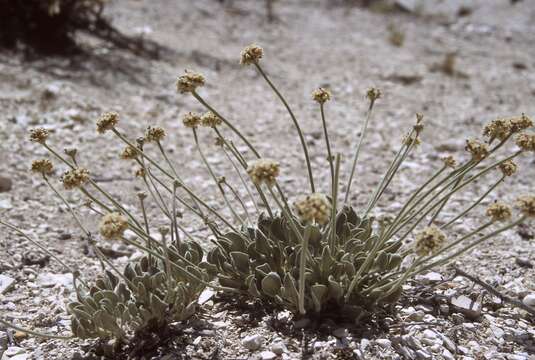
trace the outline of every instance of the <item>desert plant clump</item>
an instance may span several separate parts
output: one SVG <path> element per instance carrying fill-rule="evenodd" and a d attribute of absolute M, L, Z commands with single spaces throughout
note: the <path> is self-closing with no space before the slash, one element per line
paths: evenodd
<path fill-rule="evenodd" d="M 89 32 L 95 27 L 102 26 L 101 23 L 105 23 L 101 16 L 106 0 L 28 0 L 26 1 L 3 1 L 0 5 L 0 12 L 3 16 L 3 25 L 0 31 L 0 46 L 9 48 L 13 48 L 23 44 L 41 52 L 61 52 L 75 47 L 74 33 L 79 30 Z"/>
<path fill-rule="evenodd" d="M 487 141 L 467 140 L 465 160 L 455 160 L 451 155 L 441 159 L 433 173 L 406 196 L 400 208 L 390 214 L 388 221 L 377 221 L 374 214 L 384 201 L 383 196 L 404 162 L 425 138 L 425 123 L 423 114 L 416 114 L 414 123 L 400 141 L 397 152 L 363 206 L 357 208 L 352 202 L 351 189 L 374 109 L 382 94 L 377 88 L 367 90 L 368 107 L 356 145 L 350 154 L 340 153 L 330 141 L 327 106 L 333 104 L 332 94 L 321 88 L 313 92 L 312 99 L 318 108 L 326 155 L 323 163 L 330 175 L 326 184 L 317 184 L 303 131 L 295 113 L 259 62 L 266 55 L 258 45 L 251 45 L 241 52 L 242 65 L 252 65 L 288 113 L 302 148 L 307 186 L 289 191 L 279 184 L 282 172 L 287 176 L 283 163 L 260 152 L 230 119 L 217 110 L 198 92 L 205 83 L 203 74 L 187 72 L 177 79 L 176 92 L 194 97 L 207 110 L 204 115 L 187 111 L 182 120 L 219 198 L 220 206 L 214 206 L 174 164 L 162 143 L 166 130 L 150 126 L 141 137 L 130 139 L 122 129 L 118 113 L 105 113 L 97 121 L 97 133 L 110 133 L 125 146 L 121 157 L 136 164 L 135 175 L 145 189 L 136 195 L 137 210 L 125 206 L 93 179 L 89 170 L 81 166 L 78 152 L 61 154 L 52 147 L 50 134 L 35 129 L 30 136 L 68 169 L 61 178 L 66 190 L 79 192 L 87 201 L 88 207 L 99 219 L 99 237 L 95 238 L 79 219 L 78 214 L 48 179 L 53 174 L 47 162 L 41 161 L 32 167 L 69 210 L 101 263 L 103 274 L 101 278 L 86 282 L 74 272 L 78 300 L 69 305 L 76 337 L 116 338 L 126 342 L 134 334 L 157 331 L 171 322 L 185 320 L 194 313 L 198 295 L 206 287 L 284 307 L 297 315 L 314 314 L 319 316 L 334 311 L 356 319 L 364 314 L 395 303 L 402 294 L 404 283 L 411 277 L 446 263 L 493 237 L 535 216 L 534 196 L 519 197 L 515 213 L 504 202 L 495 202 L 486 209 L 488 221 L 472 230 L 457 232 L 451 227 L 481 204 L 492 191 L 518 171 L 514 159 L 533 150 L 533 135 L 524 132 L 532 122 L 527 116 L 491 123 L 482 131 Z M 120 271 L 102 254 L 96 245 L 99 240 L 123 242 L 140 250 L 145 256 Z M 482 177 L 497 177 L 487 191 L 451 217 L 444 218 L 443 210 L 452 199 Z M 199 136 L 203 132 L 216 138 L 217 147 L 233 170 L 233 174 L 219 173 L 205 157 L 208 144 Z M 204 223 L 213 246 L 205 252 L 180 215 L 187 211 Z M 342 156 L 351 158 L 348 180 L 343 185 Z M 149 218 L 147 210 L 150 201 L 160 212 L 161 218 Z M 505 144 L 515 137 L 518 150 L 508 154 Z M 154 228 L 153 224 L 162 222 L 166 225 Z"/>

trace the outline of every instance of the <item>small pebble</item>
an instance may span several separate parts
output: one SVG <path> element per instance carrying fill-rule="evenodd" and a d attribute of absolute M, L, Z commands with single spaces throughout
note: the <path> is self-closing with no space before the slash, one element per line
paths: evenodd
<path fill-rule="evenodd" d="M 264 338 L 260 335 L 257 334 L 253 335 L 249 335 L 242 339 L 242 345 L 247 349 L 252 351 L 260 349 L 264 341 Z"/>

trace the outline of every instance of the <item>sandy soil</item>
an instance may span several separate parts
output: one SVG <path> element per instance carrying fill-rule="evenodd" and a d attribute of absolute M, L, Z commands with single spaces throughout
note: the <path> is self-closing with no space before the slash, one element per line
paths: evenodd
<path fill-rule="evenodd" d="M 135 207 L 135 190 L 141 188 L 129 163 L 116 159 L 122 146 L 109 134 L 102 136 L 95 132 L 95 120 L 101 112 L 112 110 L 121 113 L 121 128 L 132 138 L 140 135 L 147 125 L 161 125 L 169 131 L 165 143 L 182 174 L 197 190 L 210 197 L 216 190 L 195 152 L 191 131 L 182 126 L 180 116 L 186 112 L 204 110 L 193 98 L 175 93 L 174 79 L 186 69 L 204 72 L 208 84 L 201 90 L 204 97 L 254 140 L 263 155 L 280 160 L 282 167 L 282 184 L 292 198 L 306 190 L 307 178 L 301 149 L 289 116 L 256 72 L 238 64 L 240 50 L 253 41 L 265 47 L 264 67 L 291 103 L 307 135 L 315 173 L 323 190 L 328 188 L 329 171 L 325 156 L 319 113 L 309 94 L 318 85 L 331 88 L 334 100 L 327 105 L 328 126 L 335 151 L 342 153 L 343 177 L 347 179 L 351 150 L 356 142 L 366 106 L 365 91 L 370 85 L 380 87 L 385 95 L 378 104 L 354 183 L 353 201 L 361 206 L 386 168 L 417 111 L 426 115 L 422 146 L 410 158 L 380 204 L 379 214 L 395 210 L 411 188 L 438 166 L 438 158 L 451 153 L 465 159 L 464 139 L 480 135 L 483 124 L 497 117 L 521 114 L 535 115 L 535 4 L 527 0 L 512 6 L 507 0 L 470 1 L 471 15 L 457 17 L 460 1 L 442 1 L 439 9 L 428 9 L 419 14 L 383 12 L 343 5 L 342 1 L 296 0 L 275 3 L 276 22 L 268 23 L 260 1 L 236 0 L 226 6 L 212 0 L 187 1 L 143 0 L 112 3 L 106 11 L 118 28 L 129 34 L 141 33 L 165 47 L 160 59 L 143 58 L 82 37 L 81 41 L 92 56 L 72 59 L 50 58 L 28 62 L 13 54 L 0 53 L 0 161 L 1 175 L 13 180 L 12 190 L 0 194 L 0 217 L 16 224 L 60 254 L 65 261 L 89 274 L 98 272 L 98 261 L 88 254 L 75 223 L 40 180 L 28 172 L 30 161 L 46 154 L 41 147 L 27 141 L 27 129 L 41 125 L 54 131 L 50 143 L 60 149 L 75 145 L 79 150 L 81 163 L 90 168 L 94 177 L 124 203 Z M 4 229 L 0 233 L 0 272 L 17 280 L 14 289 L 0 297 L 0 310 L 18 323 L 51 332 L 67 332 L 60 320 L 69 319 L 61 310 L 67 290 L 60 286 L 51 288 L 39 286 L 38 274 L 63 272 L 53 261 L 43 267 L 22 265 L 23 255 L 35 250 L 28 242 Z M 535 263 L 535 243 L 511 231 L 458 260 L 464 269 L 492 283 L 516 299 L 535 291 L 535 269 L 518 266 L 518 257 Z M 22 337 L 15 341 L 37 359 L 66 359 L 79 350 L 80 342 L 41 341 Z M 534 156 L 524 156 L 519 162 L 521 175 L 508 179 L 493 197 L 511 201 L 519 194 L 535 191 Z M 221 344 L 220 359 L 245 359 L 255 355 L 239 345 L 241 336 L 258 330 L 268 338 L 283 335 L 259 327 L 234 325 L 225 336 L 230 345 Z M 534 352 L 532 331 L 530 343 L 504 340 L 496 357 L 485 357 L 486 350 L 457 354 L 455 358 L 505 358 L 515 352 L 528 356 Z M 220 174 L 230 169 L 213 144 L 213 135 L 205 130 L 201 135 L 211 162 Z M 448 217 L 491 182 L 489 177 L 453 200 L 442 216 Z M 436 69 L 448 53 L 457 53 L 454 77 Z M 395 47 L 388 41 L 390 24 L 406 34 L 403 47 Z M 455 229 L 461 231 L 479 223 L 483 210 L 479 208 Z M 291 350 L 285 358 L 300 358 L 300 336 L 288 336 Z M 203 225 L 185 215 L 184 224 L 201 235 Z M 95 230 L 97 219 L 81 207 L 86 225 Z M 399 353 L 375 351 L 370 358 L 395 358 Z M 492 349 L 496 347 L 482 335 L 477 335 L 480 346 Z M 122 244 L 108 244 L 118 250 L 133 252 Z M 69 193 L 72 203 L 80 203 L 79 194 Z M 153 207 L 154 224 L 163 222 Z M 36 322 L 36 317 L 51 317 L 51 322 Z M 128 257 L 113 260 L 123 266 Z M 523 318 L 515 309 L 515 320 Z M 444 316 L 442 326 L 451 320 Z"/>

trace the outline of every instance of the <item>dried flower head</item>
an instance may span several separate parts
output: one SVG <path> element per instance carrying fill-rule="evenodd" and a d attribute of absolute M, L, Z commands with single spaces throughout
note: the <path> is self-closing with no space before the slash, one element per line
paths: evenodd
<path fill-rule="evenodd" d="M 501 221 L 501 222 L 509 220 L 512 216 L 512 212 L 511 208 L 507 205 L 501 202 L 496 202 L 490 205 L 489 205 L 486 211 L 486 215 L 490 217 L 492 222 L 496 222 Z"/>
<path fill-rule="evenodd" d="M 323 194 L 319 193 L 313 193 L 302 198 L 295 202 L 294 206 L 299 217 L 303 222 L 308 223 L 315 221 L 317 223 L 321 225 L 325 225 L 329 222 L 331 215 L 331 204 L 327 197 Z"/>
<path fill-rule="evenodd" d="M 416 135 L 410 135 L 408 134 L 404 136 L 402 142 L 404 145 L 409 146 L 414 145 L 415 147 L 421 144 L 421 142 L 420 138 Z"/>
<path fill-rule="evenodd" d="M 529 117 L 524 114 L 523 114 L 519 117 L 514 117 L 509 119 L 511 131 L 512 133 L 516 133 L 523 130 L 533 127 L 533 121 Z"/>
<path fill-rule="evenodd" d="M 209 112 L 204 113 L 201 118 L 201 122 L 202 126 L 209 127 L 213 128 L 222 124 L 222 119 L 211 111 L 207 111 Z"/>
<path fill-rule="evenodd" d="M 164 129 L 160 127 L 152 127 L 148 126 L 146 130 L 144 138 L 144 141 L 149 142 L 160 142 L 166 135 L 166 133 Z"/>
<path fill-rule="evenodd" d="M 252 180 L 254 184 L 259 185 L 265 182 L 268 186 L 272 186 L 275 182 L 276 178 L 280 172 L 280 167 L 279 163 L 273 160 L 269 159 L 258 159 L 258 160 L 251 162 L 247 170 L 248 173 Z"/>
<path fill-rule="evenodd" d="M 50 160 L 46 159 L 40 159 L 38 160 L 34 160 L 31 165 L 31 171 L 34 172 L 39 173 L 43 175 L 48 175 L 52 173 L 54 169 L 53 164 Z"/>
<path fill-rule="evenodd" d="M 97 121 L 97 132 L 100 133 L 104 133 L 109 130 L 113 129 L 117 124 L 119 120 L 119 116 L 118 113 L 114 112 L 104 112 Z"/>
<path fill-rule="evenodd" d="M 322 88 L 318 88 L 312 92 L 312 99 L 320 104 L 323 104 L 331 99 L 331 94 L 329 90 Z"/>
<path fill-rule="evenodd" d="M 104 215 L 100 223 L 99 228 L 100 233 L 104 238 L 109 240 L 121 238 L 124 233 L 128 228 L 128 222 L 126 218 L 122 214 L 118 213 L 109 213 Z"/>
<path fill-rule="evenodd" d="M 136 176 L 134 177 L 145 178 L 146 174 L 146 172 L 144 168 L 141 167 L 137 169 L 136 170 L 134 174 Z"/>
<path fill-rule="evenodd" d="M 36 128 L 30 130 L 30 135 L 29 137 L 30 141 L 39 143 L 43 144 L 47 142 L 46 141 L 50 133 L 48 129 L 42 128 Z"/>
<path fill-rule="evenodd" d="M 201 123 L 201 117 L 198 113 L 189 112 L 188 113 L 184 115 L 183 120 L 184 125 L 187 127 L 194 129 L 198 127 Z"/>
<path fill-rule="evenodd" d="M 483 135 L 489 138 L 489 143 L 496 139 L 502 141 L 511 135 L 511 122 L 507 119 L 502 118 L 498 119 L 492 121 L 485 126 L 483 131 Z"/>
<path fill-rule="evenodd" d="M 138 156 L 139 155 L 137 149 L 134 147 L 130 145 L 127 145 L 123 150 L 120 155 L 120 158 L 123 159 L 127 160 L 128 159 L 136 159 Z"/>
<path fill-rule="evenodd" d="M 450 156 L 443 157 L 442 160 L 445 166 L 452 168 L 455 168 L 457 164 L 457 163 L 453 156 L 449 155 Z"/>
<path fill-rule="evenodd" d="M 487 157 L 489 153 L 487 145 L 478 141 L 474 139 L 470 139 L 466 141 L 466 145 L 465 149 L 472 155 L 472 159 L 476 161 L 479 161 Z"/>
<path fill-rule="evenodd" d="M 528 217 L 535 218 L 535 196 L 533 195 L 526 195 L 518 198 L 516 204 L 522 213 L 524 215 Z"/>
<path fill-rule="evenodd" d="M 377 88 L 371 88 L 367 90 L 366 97 L 372 102 L 374 102 L 382 96 L 382 92 Z"/>
<path fill-rule="evenodd" d="M 518 167 L 516 163 L 512 160 L 507 160 L 500 164 L 499 167 L 500 170 L 504 176 L 511 176 L 517 171 Z"/>
<path fill-rule="evenodd" d="M 263 49 L 259 46 L 253 44 L 248 46 L 242 50 L 241 55 L 240 64 L 244 65 L 257 64 L 263 56 Z"/>
<path fill-rule="evenodd" d="M 521 150 L 526 151 L 535 151 L 535 134 L 531 133 L 522 133 L 518 134 L 515 140 L 516 140 L 516 144 Z"/>
<path fill-rule="evenodd" d="M 437 251 L 443 246 L 446 241 L 446 236 L 439 228 L 432 224 L 431 226 L 424 228 L 421 232 L 416 235 L 415 250 L 416 254 L 420 256 L 426 256 L 433 253 Z"/>
<path fill-rule="evenodd" d="M 67 190 L 82 186 L 89 180 L 89 174 L 90 174 L 88 170 L 84 168 L 76 168 L 66 172 L 62 175 L 61 180 L 64 186 Z"/>
<path fill-rule="evenodd" d="M 64 151 L 65 154 L 70 157 L 74 159 L 76 156 L 78 151 L 77 148 L 65 148 Z"/>
<path fill-rule="evenodd" d="M 137 191 L 137 196 L 140 201 L 144 201 L 148 196 L 146 192 L 142 191 L 138 192 Z"/>
<path fill-rule="evenodd" d="M 186 70 L 184 74 L 178 77 L 176 84 L 177 91 L 181 93 L 186 93 L 195 91 L 198 87 L 202 87 L 205 83 L 205 79 L 203 75 L 199 73 L 191 72 Z"/>
<path fill-rule="evenodd" d="M 214 142 L 216 146 L 223 147 L 225 146 L 225 142 L 223 138 L 221 137 L 216 137 Z"/>

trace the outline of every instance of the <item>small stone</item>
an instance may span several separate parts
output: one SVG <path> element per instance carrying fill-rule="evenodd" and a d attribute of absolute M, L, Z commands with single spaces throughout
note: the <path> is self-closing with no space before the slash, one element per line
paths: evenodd
<path fill-rule="evenodd" d="M 72 274 L 60 274 L 48 273 L 38 274 L 36 281 L 41 287 L 53 287 L 58 284 L 67 288 L 73 288 L 73 281 Z"/>
<path fill-rule="evenodd" d="M 9 347 L 5 350 L 4 355 L 8 357 L 12 357 L 19 354 L 22 354 L 26 351 L 23 348 L 15 346 L 10 346 L 12 347 Z"/>
<path fill-rule="evenodd" d="M 262 360 L 272 360 L 276 358 L 277 356 L 278 355 L 271 351 L 262 351 L 260 355 Z"/>
<path fill-rule="evenodd" d="M 515 260 L 516 264 L 520 266 L 520 267 L 529 268 L 533 268 L 533 264 L 531 263 L 529 259 L 525 258 L 518 258 L 518 256 Z"/>
<path fill-rule="evenodd" d="M 451 300 L 451 304 L 454 308 L 456 310 L 461 313 L 465 315 L 468 319 L 475 320 L 479 318 L 481 314 L 481 305 L 478 301 L 473 301 L 465 295 L 461 295 L 456 297 Z"/>
<path fill-rule="evenodd" d="M 12 288 L 15 283 L 15 279 L 12 278 L 8 276 L 0 274 L 0 295 L 6 293 Z"/>
<path fill-rule="evenodd" d="M 283 342 L 279 341 L 277 341 L 271 344 L 271 351 L 278 355 L 282 355 L 286 350 L 286 347 Z"/>
<path fill-rule="evenodd" d="M 436 282 L 442 281 L 443 280 L 443 276 L 440 274 L 436 272 L 430 272 L 423 275 L 420 275 L 416 277 L 416 280 L 419 280 L 426 284 L 430 284 Z"/>
<path fill-rule="evenodd" d="M 443 356 L 445 360 L 455 360 L 455 358 L 451 352 L 449 350 L 445 349 L 444 349 L 442 353 L 442 357 Z"/>
<path fill-rule="evenodd" d="M 198 300 L 198 304 L 201 305 L 205 303 L 213 297 L 215 293 L 213 290 L 209 289 L 205 289 L 200 295 Z"/>
<path fill-rule="evenodd" d="M 525 296 L 522 301 L 524 305 L 532 307 L 535 307 L 535 293 L 532 293 Z"/>
<path fill-rule="evenodd" d="M 492 325 L 490 326 L 492 333 L 493 333 L 495 337 L 500 339 L 504 337 L 505 333 L 504 330 L 496 326 Z"/>
<path fill-rule="evenodd" d="M 344 338 L 348 336 L 349 334 L 347 329 L 345 328 L 338 328 L 334 330 L 332 334 L 336 337 L 339 338 Z"/>
<path fill-rule="evenodd" d="M 441 314 L 446 315 L 450 314 L 449 313 L 449 306 L 446 304 L 440 304 L 439 309 L 441 313 Z"/>
<path fill-rule="evenodd" d="M 26 360 L 30 359 L 30 355 L 25 353 L 21 354 L 19 354 L 9 358 L 9 360 Z"/>
<path fill-rule="evenodd" d="M 264 341 L 264 339 L 261 335 L 257 334 L 253 335 L 249 335 L 242 339 L 242 345 L 249 350 L 254 351 L 260 349 Z"/>
<path fill-rule="evenodd" d="M 415 352 L 417 359 L 425 360 L 429 360 L 432 359 L 432 355 L 427 352 L 424 350 L 418 350 Z"/>
<path fill-rule="evenodd" d="M 12 188 L 12 181 L 10 178 L 2 176 L 0 176 L 0 192 L 7 192 L 11 190 Z"/>
<path fill-rule="evenodd" d="M 14 334 L 14 338 L 18 340 L 21 340 L 29 336 L 28 335 L 28 334 L 24 332 L 20 331 L 16 331 Z"/>
<path fill-rule="evenodd" d="M 391 341 L 387 339 L 377 339 L 375 342 L 376 344 L 385 349 L 390 348 L 391 346 Z"/>

